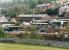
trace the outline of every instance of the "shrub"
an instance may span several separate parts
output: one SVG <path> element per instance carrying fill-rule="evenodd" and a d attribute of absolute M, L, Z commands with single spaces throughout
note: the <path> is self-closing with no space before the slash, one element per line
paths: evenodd
<path fill-rule="evenodd" d="M 3 28 L 1 26 L 0 29 L 0 37 L 4 38 L 5 37 L 5 33 Z"/>

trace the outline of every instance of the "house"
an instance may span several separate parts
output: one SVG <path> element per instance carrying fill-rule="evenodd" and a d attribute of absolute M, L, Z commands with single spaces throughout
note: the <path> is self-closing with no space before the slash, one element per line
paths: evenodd
<path fill-rule="evenodd" d="M 23 15 L 19 15 L 15 18 L 19 19 L 17 20 L 23 23 L 24 22 L 31 22 L 33 20 L 38 20 L 42 18 L 43 17 L 47 16 L 47 14 L 27 14 Z"/>
<path fill-rule="evenodd" d="M 48 9 L 46 8 L 51 8 L 51 3 L 46 3 L 48 4 L 44 4 L 36 5 L 36 7 L 41 8 L 45 9 L 44 8 Z"/>
<path fill-rule="evenodd" d="M 17 23 L 17 20 L 14 18 L 12 18 L 8 21 L 11 23 Z"/>
<path fill-rule="evenodd" d="M 62 5 L 66 5 L 69 1 L 69 0 L 56 0 L 56 3 Z"/>
<path fill-rule="evenodd" d="M 64 27 L 64 26 L 68 21 L 69 20 L 57 19 L 58 20 L 54 19 L 56 20 L 51 20 L 50 23 L 56 25 L 54 26 Z"/>
<path fill-rule="evenodd" d="M 47 32 L 48 28 L 49 22 L 52 18 L 53 17 L 46 15 L 48 16 L 42 17 L 42 18 L 38 20 L 34 20 L 32 21 L 32 25 L 35 25 L 37 28 L 38 32 Z"/>
<path fill-rule="evenodd" d="M 32 25 L 35 25 L 37 29 L 38 32 L 47 32 L 48 22 L 45 20 L 34 20 L 32 23 Z"/>
<path fill-rule="evenodd" d="M 59 15 L 62 17 L 69 18 L 69 4 L 68 4 L 64 6 L 62 6 L 59 10 Z"/>
<path fill-rule="evenodd" d="M 58 7 L 57 6 L 56 4 L 51 2 L 51 3 L 42 4 L 38 5 L 36 5 L 37 8 L 43 11 L 45 11 L 49 9 L 53 9 Z"/>
<path fill-rule="evenodd" d="M 0 24 L 5 24 L 9 23 L 8 19 L 4 16 L 3 16 L 1 17 L 0 18 Z"/>

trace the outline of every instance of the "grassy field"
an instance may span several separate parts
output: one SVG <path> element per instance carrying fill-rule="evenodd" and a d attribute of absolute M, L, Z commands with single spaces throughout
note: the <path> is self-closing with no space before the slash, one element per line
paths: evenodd
<path fill-rule="evenodd" d="M 42 46 L 29 45 L 19 44 L 10 44 L 4 43 L 0 43 L 0 50 L 69 50 L 69 49 L 58 48 L 54 47 Z"/>

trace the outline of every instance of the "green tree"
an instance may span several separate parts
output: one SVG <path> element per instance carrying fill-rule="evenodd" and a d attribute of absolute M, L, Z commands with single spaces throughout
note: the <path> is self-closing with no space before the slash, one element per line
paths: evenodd
<path fill-rule="evenodd" d="M 59 11 L 59 8 L 54 8 L 56 9 L 50 9 L 46 10 L 45 14 L 46 13 L 49 15 L 58 15 Z"/>

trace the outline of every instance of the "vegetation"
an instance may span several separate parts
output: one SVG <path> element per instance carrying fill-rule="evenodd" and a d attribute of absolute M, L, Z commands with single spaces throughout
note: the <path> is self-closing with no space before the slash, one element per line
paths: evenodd
<path fill-rule="evenodd" d="M 10 2 L 6 2 L 1 4 L 1 7 L 5 9 L 2 10 L 2 14 L 6 16 L 15 17 L 16 15 L 23 14 L 34 14 L 32 13 L 36 14 L 37 12 L 37 14 L 41 13 L 44 14 L 42 13 L 46 14 L 46 10 L 45 12 L 40 11 L 39 8 L 36 8 L 36 5 L 46 3 L 53 1 L 54 0 L 24 0 L 26 1 L 18 0 L 13 0 Z M 57 10 L 54 10 L 50 11 L 50 13 L 54 13 L 52 11 L 54 11 L 55 12 Z M 55 13 L 56 14 L 58 12 Z M 49 13 L 49 12 L 48 12 L 48 13 Z"/>
<path fill-rule="evenodd" d="M 3 50 L 69 50 L 69 49 L 58 48 L 54 47 L 43 46 L 39 46 L 29 45 L 17 44 L 9 44 L 5 43 L 7 44 L 3 43 L 0 43 L 0 49 Z"/>
<path fill-rule="evenodd" d="M 3 28 L 1 26 L 0 29 L 0 37 L 3 38 L 5 37 L 5 33 Z"/>
<path fill-rule="evenodd" d="M 56 9 L 50 9 L 46 10 L 46 13 L 49 15 L 58 15 L 59 11 L 59 8 L 54 8 Z"/>
<path fill-rule="evenodd" d="M 69 33 L 69 20 L 66 25 L 65 23 L 65 31 Z"/>

